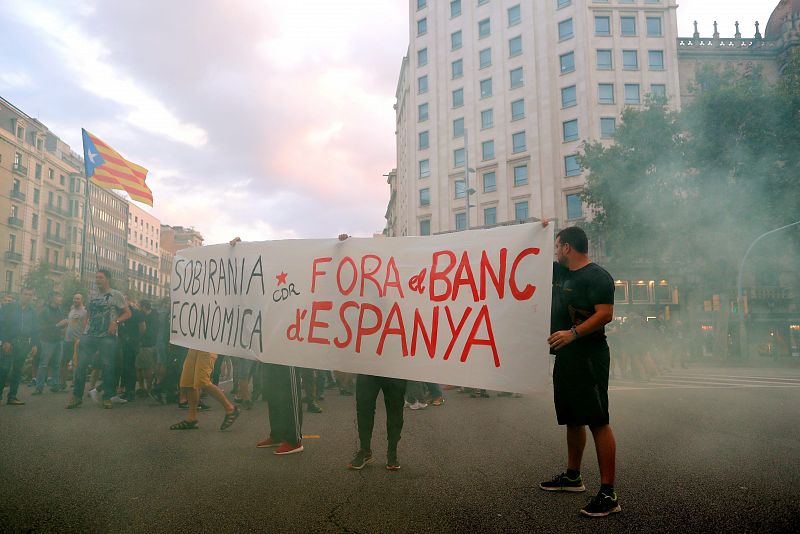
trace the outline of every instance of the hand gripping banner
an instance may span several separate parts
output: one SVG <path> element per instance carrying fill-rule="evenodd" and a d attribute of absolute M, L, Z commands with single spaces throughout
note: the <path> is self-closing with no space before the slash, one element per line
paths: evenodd
<path fill-rule="evenodd" d="M 548 381 L 548 343 L 552 280 L 553 230 L 534 223 L 422 237 L 285 240 L 206 246 L 177 252 L 171 274 L 171 342 L 178 345 L 226 355 L 307 368 L 326 369 L 504 391 L 529 392 L 543 389 Z"/>

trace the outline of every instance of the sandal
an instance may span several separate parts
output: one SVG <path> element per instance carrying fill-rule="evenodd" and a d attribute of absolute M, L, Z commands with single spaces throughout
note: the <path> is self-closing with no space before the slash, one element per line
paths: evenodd
<path fill-rule="evenodd" d="M 184 420 L 180 422 L 170 426 L 170 430 L 181 430 L 198 429 L 198 421 L 193 421 Z"/>
<path fill-rule="evenodd" d="M 220 427 L 220 430 L 223 431 L 230 427 L 234 423 L 241 413 L 238 407 L 235 407 L 234 411 L 230 413 L 226 413 L 226 414 Z"/>

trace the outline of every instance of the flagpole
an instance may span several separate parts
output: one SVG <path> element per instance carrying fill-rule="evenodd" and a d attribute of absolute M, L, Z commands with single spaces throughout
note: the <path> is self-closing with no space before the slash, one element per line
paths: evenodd
<path fill-rule="evenodd" d="M 85 279 L 86 248 L 87 236 L 87 226 L 90 212 L 89 209 L 90 200 L 89 189 L 89 180 L 90 180 L 88 171 L 86 158 L 84 152 L 84 174 L 86 178 L 85 189 L 85 194 L 82 241 L 81 252 L 80 277 L 82 283 Z M 82 129 L 82 138 L 85 130 Z"/>

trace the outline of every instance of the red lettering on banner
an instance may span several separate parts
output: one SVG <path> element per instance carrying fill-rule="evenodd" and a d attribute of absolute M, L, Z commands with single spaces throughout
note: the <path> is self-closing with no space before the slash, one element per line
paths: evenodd
<path fill-rule="evenodd" d="M 463 285 L 469 285 L 473 295 L 473 299 L 476 303 L 479 299 L 478 291 L 475 282 L 469 260 L 468 252 L 464 251 L 462 255 L 461 260 L 455 274 L 452 295 L 453 302 L 457 299 L 459 288 Z"/>
<path fill-rule="evenodd" d="M 486 300 L 486 287 L 487 273 L 495 288 L 499 299 L 504 299 L 505 280 L 507 251 L 506 247 L 500 250 L 499 275 L 495 273 L 486 251 L 482 251 L 480 266 L 480 300 Z"/>
<path fill-rule="evenodd" d="M 431 323 L 430 337 L 426 331 L 424 321 L 420 314 L 419 310 L 415 308 L 411 348 L 411 356 L 416 356 L 417 338 L 418 333 L 421 334 L 427 350 L 428 355 L 431 359 L 435 359 L 438 333 L 439 311 L 439 306 L 433 306 L 433 317 Z"/>
<path fill-rule="evenodd" d="M 449 307 L 445 306 L 445 310 L 449 326 L 452 334 L 452 338 L 446 349 L 443 359 L 448 360 L 453 348 L 464 325 L 472 310 L 472 307 L 467 306 L 457 328 L 454 324 Z"/>
<path fill-rule="evenodd" d="M 461 362 L 465 362 L 473 345 L 482 345 L 491 347 L 494 359 L 495 367 L 500 368 L 500 362 L 494 336 L 491 322 L 487 305 L 483 305 L 479 311 L 464 347 L 461 357 Z M 485 339 L 477 338 L 476 336 L 478 329 L 482 322 L 485 322 L 488 337 Z"/>
<path fill-rule="evenodd" d="M 339 310 L 339 317 L 346 331 L 346 338 L 343 342 L 337 336 L 334 340 L 334 345 L 340 349 L 346 348 L 350 343 L 352 339 L 352 329 L 346 318 L 345 311 L 351 308 L 357 308 L 360 306 L 354 301 L 346 301 L 341 306 Z"/>
<path fill-rule="evenodd" d="M 286 333 L 287 338 L 291 341 L 297 341 L 302 342 L 304 339 L 300 334 L 301 331 L 302 321 L 306 316 L 307 310 L 296 309 L 296 318 L 295 322 L 288 327 Z"/>
<path fill-rule="evenodd" d="M 317 269 L 318 263 L 326 263 L 332 261 L 332 257 L 327 257 L 323 258 L 315 258 L 313 262 L 312 274 L 311 293 L 315 292 L 316 283 L 316 279 L 319 274 L 319 276 L 327 274 L 326 271 L 321 271 Z"/>
<path fill-rule="evenodd" d="M 378 255 L 368 254 L 361 258 L 361 275 L 360 296 L 364 298 L 365 282 L 366 280 L 370 280 L 378 290 L 378 296 L 383 298 L 384 294 L 382 288 L 374 276 L 379 270 L 382 264 L 382 260 Z M 373 270 L 369 271 L 366 270 L 366 264 L 368 259 L 378 260 Z"/>
<path fill-rule="evenodd" d="M 520 300 L 526 300 L 532 297 L 537 287 L 528 283 L 522 291 L 520 291 L 516 282 L 516 269 L 523 258 L 529 255 L 538 255 L 541 249 L 537 248 L 527 248 L 522 251 L 515 259 L 512 266 L 509 278 L 509 284 L 511 292 L 515 299 Z"/>
<path fill-rule="evenodd" d="M 456 260 L 455 254 L 451 251 L 436 251 L 433 256 L 430 278 L 430 301 L 439 302 L 447 300 L 452 291 L 452 284 L 450 280 L 447 276 L 454 267 Z M 447 288 L 445 292 L 441 294 L 436 295 L 436 282 L 439 280 L 444 281 Z M 442 271 L 438 271 L 440 256 L 446 256 L 449 261 L 446 269 Z"/>
<path fill-rule="evenodd" d="M 403 357 L 408 356 L 408 353 L 405 328 L 401 311 L 398 303 L 394 303 L 387 317 L 376 352 L 378 355 L 382 355 L 385 340 L 388 335 L 400 335 L 401 347 Z M 398 322 L 398 328 L 391 328 L 393 318 L 396 318 Z"/>
<path fill-rule="evenodd" d="M 357 278 L 358 278 L 356 265 L 353 259 L 346 255 L 340 262 L 337 269 L 337 288 L 341 294 L 347 296 L 352 292 L 357 282 Z M 351 265 L 352 269 L 352 281 L 347 289 L 343 288 L 341 276 L 343 266 L 347 264 Z"/>
<path fill-rule="evenodd" d="M 308 336 L 308 343 L 326 344 L 330 344 L 330 341 L 326 338 L 319 338 L 314 336 L 314 329 L 316 328 L 327 329 L 330 325 L 326 322 L 316 320 L 318 311 L 331 311 L 333 305 L 332 301 L 313 301 L 312 306 Z"/>
<path fill-rule="evenodd" d="M 404 295 L 398 269 L 393 255 L 389 260 L 386 267 L 386 273 L 383 290 L 384 295 L 388 295 L 388 287 L 395 287 L 399 294 L 399 298 L 404 298 Z M 390 281 L 390 276 L 393 279 Z"/>
<path fill-rule="evenodd" d="M 374 305 L 367 303 L 362 303 L 360 307 L 359 314 L 358 328 L 357 328 L 355 352 L 360 354 L 361 348 L 361 343 L 364 336 L 368 336 L 374 334 L 379 330 L 382 323 L 382 314 L 380 308 Z M 371 310 L 375 316 L 376 320 L 375 325 L 370 327 L 364 327 L 364 320 L 365 310 Z"/>

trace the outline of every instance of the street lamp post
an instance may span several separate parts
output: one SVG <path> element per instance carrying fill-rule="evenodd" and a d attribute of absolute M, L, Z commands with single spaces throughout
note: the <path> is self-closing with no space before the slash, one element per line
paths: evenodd
<path fill-rule="evenodd" d="M 741 353 L 744 359 L 749 359 L 749 347 L 746 334 L 746 329 L 744 321 L 744 309 L 743 302 L 744 300 L 742 282 L 744 266 L 747 258 L 754 247 L 759 241 L 767 236 L 789 228 L 796 225 L 800 225 L 800 220 L 776 229 L 766 232 L 758 237 L 750 244 L 743 257 L 740 264 L 737 279 L 737 298 L 740 340 Z"/>
<path fill-rule="evenodd" d="M 470 172 L 476 172 L 476 170 L 469 167 L 469 155 L 468 134 L 468 130 L 464 129 L 465 155 L 465 182 L 466 212 L 466 230 L 470 230 L 470 222 L 471 196 L 477 191 L 470 187 Z"/>

